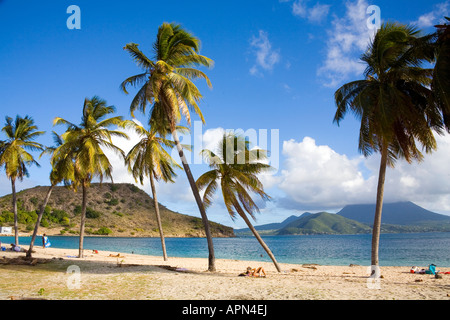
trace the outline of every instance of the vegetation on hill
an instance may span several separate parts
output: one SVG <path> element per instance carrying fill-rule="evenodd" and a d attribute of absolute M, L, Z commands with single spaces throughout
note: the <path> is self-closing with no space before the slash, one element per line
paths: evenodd
<path fill-rule="evenodd" d="M 291 216 L 280 223 L 274 223 L 257 226 L 255 227 L 261 235 L 292 235 L 315 234 L 348 234 L 369 233 L 372 229 L 372 222 L 375 209 L 375 205 L 348 205 L 336 214 L 332 214 L 324 212 L 314 214 L 306 212 L 299 217 Z M 435 232 L 450 232 L 450 217 L 445 215 L 435 213 L 427 210 L 410 202 L 398 202 L 394 203 L 385 204 L 383 210 L 383 220 L 381 226 L 381 233 Z M 250 232 L 248 228 L 235 230 L 236 236 L 248 236 Z"/>
<path fill-rule="evenodd" d="M 371 231 L 370 227 L 356 221 L 348 219 L 338 215 L 325 212 L 309 215 L 300 218 L 290 223 L 278 231 L 278 234 L 282 235 L 293 234 L 351 234 L 368 233 Z"/>
<path fill-rule="evenodd" d="M 155 237 L 160 235 L 154 213 L 154 205 L 151 197 L 141 189 L 131 184 L 118 184 L 104 183 L 102 184 L 92 184 L 92 189 L 88 196 L 88 201 L 86 215 L 86 234 L 92 235 Z M 76 193 L 64 187 L 55 187 L 51 197 L 45 209 L 41 222 L 40 233 L 68 235 L 78 235 L 81 209 L 81 192 Z M 172 211 L 160 204 L 161 219 L 165 234 L 169 237 L 204 237 L 204 231 L 201 219 Z M 49 187 L 38 186 L 17 193 L 18 213 L 19 226 L 21 233 L 31 233 L 37 218 L 36 210 L 38 210 Z M 11 210 L 11 195 L 0 197 L 0 226 L 9 226 L 13 224 L 14 220 Z M 234 236 L 232 228 L 210 221 L 213 237 L 225 237 Z"/>

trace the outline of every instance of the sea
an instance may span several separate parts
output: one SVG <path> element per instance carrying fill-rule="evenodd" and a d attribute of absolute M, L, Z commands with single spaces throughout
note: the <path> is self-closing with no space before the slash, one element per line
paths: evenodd
<path fill-rule="evenodd" d="M 370 266 L 371 244 L 371 234 L 360 234 L 358 235 L 307 235 L 285 236 L 262 236 L 279 263 L 334 265 L 354 265 Z M 436 233 L 414 233 L 382 234 L 380 238 L 379 259 L 380 266 L 415 266 L 426 267 L 431 264 L 441 267 L 450 267 L 450 232 L 440 232 Z M 162 254 L 160 238 L 118 237 L 85 237 L 84 244 L 85 250 L 94 250 L 158 256 Z M 255 238 L 250 236 L 230 238 L 213 238 L 216 259 L 229 259 L 259 261 L 271 261 L 266 253 Z M 169 238 L 165 239 L 167 253 L 169 257 L 185 257 L 208 258 L 208 253 L 206 238 Z M 55 248 L 62 248 L 77 249 L 79 240 L 78 236 L 50 236 L 51 246 Z M 14 236 L 0 237 L 3 246 L 14 243 Z M 28 245 L 32 237 L 19 237 L 19 244 Z M 41 245 L 42 239 L 39 235 L 34 245 Z"/>

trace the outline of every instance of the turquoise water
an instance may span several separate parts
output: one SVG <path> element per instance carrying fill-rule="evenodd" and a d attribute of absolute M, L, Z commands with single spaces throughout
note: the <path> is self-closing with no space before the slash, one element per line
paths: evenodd
<path fill-rule="evenodd" d="M 351 264 L 370 265 L 371 234 L 363 235 L 316 235 L 294 236 L 264 236 L 263 239 L 272 251 L 279 262 L 300 264 L 307 263 L 315 263 L 323 265 L 347 265 Z M 410 233 L 406 234 L 382 234 L 380 241 L 380 266 L 427 266 L 432 263 L 441 267 L 450 267 L 450 233 Z M 126 253 L 153 255 L 162 255 L 160 238 L 128 238 L 106 237 L 85 237 L 84 248 L 88 250 L 101 250 Z M 247 260 L 271 261 L 254 237 L 239 237 L 235 238 L 213 238 L 216 258 Z M 179 257 L 194 257 L 207 258 L 208 254 L 206 238 L 166 238 L 166 244 L 168 256 Z M 77 249 L 79 238 L 66 236 L 51 236 L 50 240 L 53 248 L 68 248 Z M 15 237 L 0 237 L 0 241 L 4 244 L 13 243 Z M 29 244 L 31 237 L 21 237 L 19 243 L 25 245 Z M 37 245 L 41 245 L 43 238 L 39 237 L 35 240 Z"/>

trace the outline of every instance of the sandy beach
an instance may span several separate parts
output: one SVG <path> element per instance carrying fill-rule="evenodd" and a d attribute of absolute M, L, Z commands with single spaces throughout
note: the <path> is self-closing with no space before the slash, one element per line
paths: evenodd
<path fill-rule="evenodd" d="M 282 272 L 278 273 L 272 263 L 216 259 L 217 272 L 207 272 L 207 258 L 178 258 L 170 257 L 166 262 L 160 257 L 101 251 L 97 253 L 85 249 L 85 258 L 76 258 L 79 250 L 35 247 L 34 259 L 30 261 L 21 261 L 25 254 L 2 250 L 0 257 L 0 299 L 4 300 L 29 298 L 38 299 L 71 299 L 92 300 L 103 299 L 142 300 L 146 299 L 155 300 L 424 300 L 450 300 L 450 274 L 442 274 L 442 278 L 438 279 L 428 274 L 412 274 L 409 267 L 381 267 L 381 277 L 378 282 L 369 277 L 368 266 L 332 266 L 281 264 Z M 253 268 L 261 266 L 266 270 L 267 278 L 240 276 L 249 266 Z M 450 268 L 438 268 L 442 272 L 450 271 Z"/>

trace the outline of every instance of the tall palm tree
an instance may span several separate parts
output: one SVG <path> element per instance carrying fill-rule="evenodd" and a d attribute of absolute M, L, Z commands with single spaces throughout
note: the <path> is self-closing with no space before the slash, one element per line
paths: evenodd
<path fill-rule="evenodd" d="M 258 207 L 251 197 L 251 193 L 255 193 L 260 196 L 263 200 L 268 200 L 271 198 L 263 191 L 263 186 L 257 175 L 272 168 L 268 165 L 259 161 L 267 158 L 266 151 L 259 149 L 250 150 L 249 143 L 243 136 L 225 133 L 218 145 L 216 153 L 205 148 L 201 153 L 212 169 L 199 177 L 196 183 L 200 190 L 205 189 L 203 197 L 203 203 L 207 209 L 212 203 L 212 197 L 220 184 L 225 205 L 232 219 L 236 219 L 236 213 L 243 219 L 260 244 L 272 260 L 279 273 L 281 270 L 273 254 L 251 223 L 247 215 L 255 219 L 254 213 L 259 211 Z"/>
<path fill-rule="evenodd" d="M 175 143 L 163 137 L 159 136 L 157 131 L 153 129 L 147 130 L 141 125 L 131 121 L 128 123 L 142 139 L 134 146 L 130 150 L 125 159 L 128 168 L 137 182 L 138 178 L 141 184 L 147 175 L 150 181 L 155 210 L 156 219 L 160 235 L 164 261 L 168 261 L 163 230 L 160 215 L 154 180 L 161 179 L 166 182 L 174 182 L 173 178 L 177 175 L 175 174 L 174 167 L 181 168 L 163 147 L 173 148 Z"/>
<path fill-rule="evenodd" d="M 213 60 L 199 54 L 200 40 L 184 29 L 180 25 L 164 23 L 158 29 L 157 38 L 153 46 L 153 61 L 138 49 L 138 44 L 132 43 L 127 44 L 124 48 L 144 72 L 128 78 L 121 83 L 121 89 L 127 94 L 127 86 L 141 87 L 131 103 L 130 109 L 132 116 L 137 109 L 145 113 L 147 104 L 152 105 L 151 115 L 158 118 L 152 122 L 166 123 L 169 127 L 187 177 L 203 221 L 209 251 L 208 270 L 215 271 L 215 260 L 213 244 L 209 223 L 203 204 L 188 163 L 186 159 L 176 131 L 176 126 L 183 116 L 190 126 L 191 120 L 190 110 L 196 113 L 204 123 L 204 119 L 198 104 L 202 96 L 198 88 L 194 85 L 193 80 L 204 79 L 211 88 L 211 83 L 206 75 L 194 67 L 199 66 L 213 67 Z"/>
<path fill-rule="evenodd" d="M 4 165 L 7 177 L 11 180 L 12 194 L 12 203 L 14 218 L 15 240 L 15 245 L 19 245 L 18 230 L 17 201 L 16 196 L 16 179 L 23 180 L 24 176 L 28 177 L 29 173 L 27 167 L 33 164 L 40 166 L 28 151 L 39 151 L 43 150 L 43 145 L 32 140 L 45 133 L 42 131 L 37 131 L 38 127 L 34 124 L 34 120 L 30 116 L 21 117 L 17 115 L 15 121 L 10 117 L 6 117 L 6 122 L 2 130 L 6 135 L 7 139 L 1 143 L 0 152 L 0 167 Z"/>
<path fill-rule="evenodd" d="M 32 257 L 32 252 L 37 234 L 44 212 L 53 190 L 56 185 L 64 180 L 69 182 L 73 177 L 73 168 L 71 164 L 72 159 L 68 157 L 63 159 L 59 159 L 59 162 L 55 163 L 52 162 L 52 169 L 50 173 L 50 180 L 51 184 L 47 191 L 46 195 L 42 204 L 40 207 L 37 219 L 28 250 L 26 256 L 30 258 Z M 41 153 L 40 157 L 45 154 L 53 155 L 58 147 L 63 144 L 63 139 L 54 131 L 52 132 L 55 145 L 54 147 L 48 147 Z"/>
<path fill-rule="evenodd" d="M 437 30 L 436 32 L 435 55 L 436 60 L 433 75 L 432 88 L 438 104 L 444 116 L 444 120 L 446 128 L 450 133 L 450 22 L 450 18 L 446 17 L 447 23 L 436 26 Z"/>
<path fill-rule="evenodd" d="M 68 166 L 68 170 L 72 170 L 71 187 L 76 191 L 80 186 L 82 190 L 82 208 L 80 226 L 79 257 L 83 257 L 83 247 L 87 202 L 87 191 L 92 180 L 96 178 L 102 182 L 105 177 L 112 180 L 112 165 L 103 150 L 106 148 L 115 152 L 125 158 L 124 152 L 112 142 L 112 137 L 116 137 L 129 138 L 126 134 L 117 130 L 110 130 L 111 127 L 123 126 L 124 122 L 121 116 L 107 117 L 115 112 L 114 106 L 107 106 L 106 101 L 96 96 L 90 99 L 85 99 L 81 121 L 79 126 L 57 116 L 54 120 L 54 125 L 65 125 L 68 129 L 61 136 L 64 143 L 55 150 L 51 161 L 55 164 L 61 162 Z"/>
<path fill-rule="evenodd" d="M 379 262 L 378 252 L 386 166 L 393 167 L 397 158 L 404 158 L 409 164 L 413 160 L 422 161 L 423 155 L 416 144 L 421 144 L 428 154 L 436 149 L 436 142 L 432 130 L 442 134 L 442 117 L 436 106 L 429 102 L 432 69 L 421 69 L 422 57 L 414 45 L 418 39 L 419 33 L 415 28 L 395 23 L 386 23 L 379 30 L 361 59 L 367 66 L 365 72 L 365 79 L 351 82 L 344 85 L 335 92 L 335 101 L 337 108 L 334 120 L 338 125 L 348 111 L 352 111 L 361 121 L 359 136 L 359 149 L 366 157 L 375 152 L 381 152 L 381 158 L 377 191 L 376 206 L 373 228 L 371 262 L 373 266 L 378 266 Z"/>

